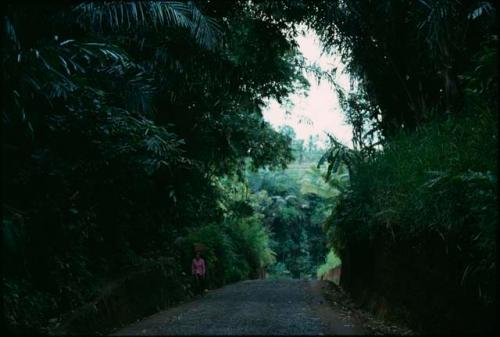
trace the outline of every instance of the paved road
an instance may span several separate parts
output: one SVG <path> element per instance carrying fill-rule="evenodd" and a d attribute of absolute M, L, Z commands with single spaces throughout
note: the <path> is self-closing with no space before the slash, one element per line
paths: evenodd
<path fill-rule="evenodd" d="M 322 281 L 288 280 L 252 280 L 241 282 L 211 291 L 204 297 L 158 313 L 143 320 L 117 331 L 112 335 L 258 335 L 301 335 L 366 334 L 365 330 L 351 318 L 342 318 L 338 311 L 323 299 L 322 289 L 327 284 Z"/>

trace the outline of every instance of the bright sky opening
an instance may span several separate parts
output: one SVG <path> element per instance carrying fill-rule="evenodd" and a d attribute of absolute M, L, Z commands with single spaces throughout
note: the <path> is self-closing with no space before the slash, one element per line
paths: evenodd
<path fill-rule="evenodd" d="M 321 80 L 319 84 L 313 74 L 303 72 L 310 83 L 310 88 L 306 97 L 299 94 L 292 94 L 289 98 L 293 105 L 292 107 L 281 105 L 275 100 L 269 100 L 267 108 L 263 111 L 264 118 L 276 128 L 287 125 L 293 128 L 298 139 L 306 140 L 312 135 L 318 135 L 321 148 L 329 144 L 327 133 L 332 134 L 344 144 L 352 148 L 352 127 L 345 122 L 345 118 L 340 106 L 336 91 L 327 80 Z M 344 66 L 340 60 L 340 56 L 323 53 L 321 43 L 318 36 L 312 30 L 305 28 L 304 33 L 296 38 L 300 50 L 308 62 L 318 64 L 325 71 L 330 71 L 334 68 L 337 68 L 335 80 L 341 87 L 348 91 L 350 81 L 348 75 L 344 73 Z"/>

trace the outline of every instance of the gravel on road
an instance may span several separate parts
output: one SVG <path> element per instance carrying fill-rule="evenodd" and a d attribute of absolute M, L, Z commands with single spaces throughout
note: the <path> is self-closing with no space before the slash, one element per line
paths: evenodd
<path fill-rule="evenodd" d="M 129 326 L 114 332 L 113 336 L 126 335 L 302 335 L 365 334 L 365 330 L 352 318 L 341 315 L 324 299 L 322 291 L 328 284 L 324 281 L 290 280 L 249 280 L 233 284 L 211 291 L 204 297 L 155 314 Z"/>

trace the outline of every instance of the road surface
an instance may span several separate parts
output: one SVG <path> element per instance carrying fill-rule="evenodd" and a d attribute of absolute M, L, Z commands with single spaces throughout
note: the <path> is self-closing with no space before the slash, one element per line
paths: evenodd
<path fill-rule="evenodd" d="M 138 322 L 117 331 L 111 334 L 115 336 L 124 335 L 338 335 L 345 335 L 366 334 L 366 330 L 352 317 L 347 317 L 324 299 L 323 292 L 328 286 L 327 282 L 323 281 L 289 280 L 249 280 L 230 285 L 211 291 L 204 297 L 155 314 Z"/>

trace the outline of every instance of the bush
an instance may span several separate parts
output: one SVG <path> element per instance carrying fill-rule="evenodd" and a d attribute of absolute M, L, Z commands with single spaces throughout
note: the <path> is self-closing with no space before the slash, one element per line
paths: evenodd
<path fill-rule="evenodd" d="M 366 290 L 380 294 L 412 312 L 411 322 L 415 328 L 430 331 L 486 331 L 493 323 L 493 308 L 496 296 L 496 246 L 495 242 L 497 219 L 496 143 L 497 135 L 495 116 L 487 111 L 480 114 L 454 118 L 431 124 L 410 135 L 402 133 L 371 160 L 360 164 L 357 171 L 351 178 L 351 189 L 340 197 L 328 223 L 329 235 L 343 262 L 343 285 L 359 295 Z M 436 317 L 435 312 L 444 312 L 444 316 Z M 422 295 L 432 300 L 421 302 Z"/>
<path fill-rule="evenodd" d="M 12 332 L 19 333 L 34 333 L 40 330 L 45 324 L 48 319 L 56 312 L 57 306 L 55 298 L 49 293 L 36 290 L 29 284 L 25 281 L 20 281 L 2 277 L 2 286 L 4 290 L 3 304 L 4 312 L 4 321 Z"/>
<path fill-rule="evenodd" d="M 271 280 L 272 279 L 290 279 L 291 277 L 291 273 L 287 268 L 285 263 L 281 262 L 278 262 L 271 266 L 272 267 L 268 270 L 269 272 Z"/>
<path fill-rule="evenodd" d="M 185 265 L 189 267 L 194 253 L 193 246 L 200 243 L 206 247 L 202 254 L 206 261 L 207 267 L 207 277 L 211 286 L 220 286 L 228 282 L 234 282 L 249 278 L 257 277 L 259 269 L 274 263 L 274 254 L 269 246 L 270 241 L 269 234 L 257 215 L 243 218 L 229 218 L 220 224 L 209 224 L 192 230 L 185 241 L 184 250 L 186 258 Z"/>
<path fill-rule="evenodd" d="M 269 266 L 275 262 L 274 252 L 270 249 L 270 234 L 266 227 L 265 228 L 261 221 L 261 216 L 257 215 L 253 215 L 253 216 L 242 219 L 235 223 L 230 223 L 228 227 L 230 236 L 235 244 L 237 250 L 249 264 L 252 271 L 255 272 L 262 268 Z"/>
<path fill-rule="evenodd" d="M 326 257 L 325 262 L 324 264 L 320 265 L 317 269 L 317 277 L 318 279 L 325 274 L 330 270 L 340 265 L 341 265 L 341 261 L 339 257 L 332 251 L 334 250 L 330 250 Z"/>

